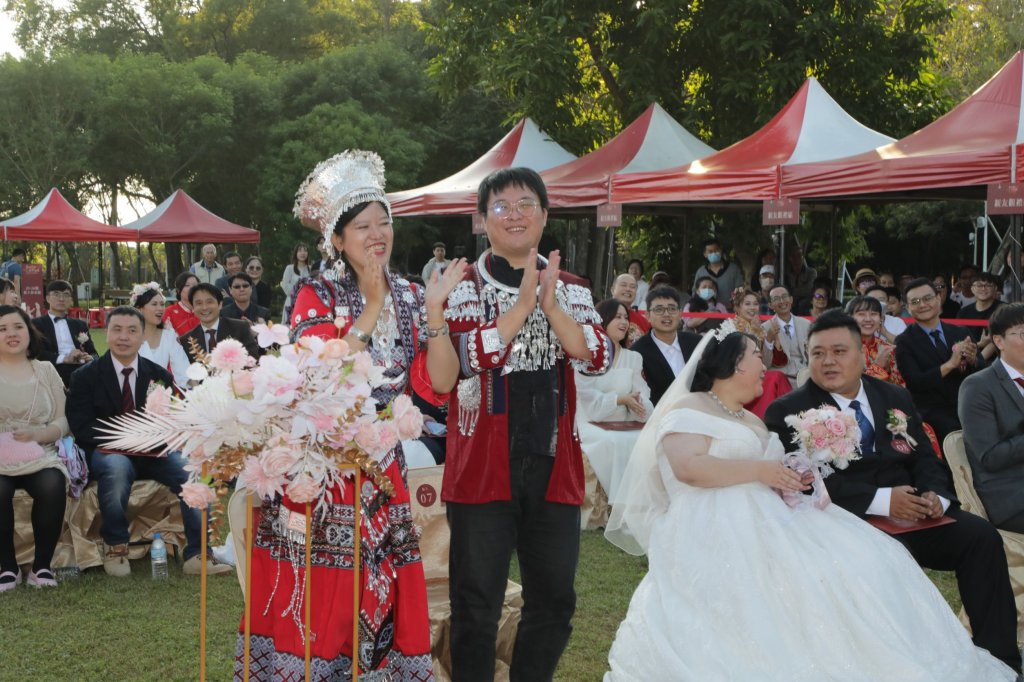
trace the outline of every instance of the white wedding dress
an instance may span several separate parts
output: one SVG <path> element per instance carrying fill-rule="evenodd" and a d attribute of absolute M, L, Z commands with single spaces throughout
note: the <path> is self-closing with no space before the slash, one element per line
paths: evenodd
<path fill-rule="evenodd" d="M 775 491 L 757 482 L 721 488 L 694 488 L 676 479 L 667 460 L 659 453 L 657 465 L 668 496 L 668 509 L 649 526 L 649 571 L 637 589 L 610 652 L 606 682 L 721 681 L 794 682 L 832 680 L 871 682 L 886 680 L 964 682 L 1017 679 L 1013 671 L 982 649 L 976 648 L 944 599 L 901 544 L 839 507 L 790 509 Z M 668 433 L 700 434 L 711 438 L 709 455 L 724 459 L 782 459 L 785 450 L 776 436 L 690 407 L 668 411 L 657 432 L 657 443 Z"/>

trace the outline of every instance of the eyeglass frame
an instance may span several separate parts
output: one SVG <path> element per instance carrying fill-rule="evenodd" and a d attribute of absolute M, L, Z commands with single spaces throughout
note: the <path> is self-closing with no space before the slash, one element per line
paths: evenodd
<path fill-rule="evenodd" d="M 493 214 L 496 218 L 506 220 L 511 219 L 517 211 L 523 218 L 532 218 L 536 213 L 537 209 L 541 207 L 541 202 L 536 199 L 525 197 L 514 202 L 510 202 L 503 199 L 496 200 L 488 206 L 488 212 Z M 506 209 L 510 212 L 505 214 Z"/>
<path fill-rule="evenodd" d="M 913 306 L 915 307 L 924 303 L 930 303 L 938 298 L 938 294 L 934 293 L 926 294 L 922 296 L 913 298 L 907 301 L 908 306 Z"/>
<path fill-rule="evenodd" d="M 676 305 L 661 305 L 648 309 L 650 314 L 655 315 L 678 314 L 682 309 Z"/>

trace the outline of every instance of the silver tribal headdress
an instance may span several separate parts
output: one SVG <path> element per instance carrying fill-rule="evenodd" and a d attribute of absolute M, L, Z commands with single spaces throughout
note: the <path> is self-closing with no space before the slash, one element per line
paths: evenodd
<path fill-rule="evenodd" d="M 331 240 L 331 234 L 339 217 L 355 205 L 373 201 L 380 202 L 391 218 L 391 208 L 384 191 L 385 181 L 383 160 L 375 152 L 359 150 L 347 150 L 318 164 L 297 191 L 293 213 L 303 225 L 317 230 L 324 236 L 325 248 L 332 257 L 336 255 Z"/>

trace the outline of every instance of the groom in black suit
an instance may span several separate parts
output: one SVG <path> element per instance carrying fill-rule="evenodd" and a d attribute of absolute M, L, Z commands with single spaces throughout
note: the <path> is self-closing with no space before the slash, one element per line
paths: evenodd
<path fill-rule="evenodd" d="M 643 361 L 643 375 L 651 391 L 651 402 L 656 405 L 680 371 L 700 341 L 700 336 L 692 332 L 680 330 L 680 296 L 677 290 L 669 286 L 659 286 L 650 291 L 646 297 L 648 317 L 652 329 L 632 344 L 629 349 L 641 354 Z"/>
<path fill-rule="evenodd" d="M 765 413 L 766 426 L 778 434 L 789 451 L 796 449 L 784 417 L 829 404 L 856 418 L 861 431 L 862 458 L 824 479 L 831 501 L 859 516 L 887 516 L 912 522 L 946 515 L 956 520 L 953 524 L 908 532 L 892 536 L 904 545 L 921 565 L 937 570 L 955 570 L 963 603 L 970 620 L 975 643 L 1020 672 L 1021 658 L 1016 642 L 1016 612 L 1002 539 L 990 522 L 961 510 L 952 490 L 947 466 L 933 453 L 909 393 L 903 388 L 863 375 L 864 357 L 857 321 L 837 310 L 821 315 L 811 327 L 808 344 L 811 378 L 803 386 L 773 402 Z M 890 412 L 901 410 L 909 422 L 905 437 L 886 428 Z"/>
<path fill-rule="evenodd" d="M 71 284 L 63 280 L 54 280 L 46 287 L 46 297 L 48 313 L 32 320 L 33 324 L 44 338 L 44 344 L 38 359 L 53 363 L 66 387 L 70 385 L 70 376 L 77 369 L 98 356 L 90 336 L 87 322 L 67 316 L 73 302 Z"/>

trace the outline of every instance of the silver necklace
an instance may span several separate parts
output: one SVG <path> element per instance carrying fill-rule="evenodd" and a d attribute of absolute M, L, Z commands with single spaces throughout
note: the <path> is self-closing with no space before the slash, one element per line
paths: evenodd
<path fill-rule="evenodd" d="M 718 397 L 713 391 L 709 390 L 708 393 L 723 411 L 735 418 L 740 419 L 744 418 L 745 412 L 742 408 L 738 411 L 735 411 L 727 407 Z"/>

